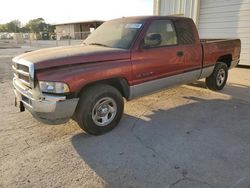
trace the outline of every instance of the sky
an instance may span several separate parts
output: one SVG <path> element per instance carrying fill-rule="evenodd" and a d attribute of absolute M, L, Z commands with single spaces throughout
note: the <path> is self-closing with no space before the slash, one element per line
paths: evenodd
<path fill-rule="evenodd" d="M 18 19 L 24 24 L 28 22 L 31 19 L 39 18 L 40 17 L 44 18 L 46 22 L 51 24 L 60 23 L 93 20 L 93 19 L 100 20 L 109 20 L 115 18 L 126 16 L 149 15 L 153 15 L 153 0 L 87 0 L 70 0 L 66 1 L 58 0 L 5 0 L 0 3 L 1 8 L 0 15 L 0 23 L 6 23 L 12 20 Z"/>

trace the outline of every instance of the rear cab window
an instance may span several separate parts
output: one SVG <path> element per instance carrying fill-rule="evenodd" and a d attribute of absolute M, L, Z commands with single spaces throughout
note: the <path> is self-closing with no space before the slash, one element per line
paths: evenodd
<path fill-rule="evenodd" d="M 178 41 L 179 44 L 181 45 L 185 45 L 194 44 L 195 42 L 195 37 L 193 32 L 192 25 L 189 20 L 183 19 L 179 19 L 181 20 L 175 20 L 174 23 L 177 35 Z"/>

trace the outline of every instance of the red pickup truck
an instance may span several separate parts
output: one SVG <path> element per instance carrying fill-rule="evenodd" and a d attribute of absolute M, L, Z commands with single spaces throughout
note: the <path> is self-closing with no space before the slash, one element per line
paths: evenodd
<path fill-rule="evenodd" d="M 229 69 L 235 67 L 239 62 L 241 47 L 240 39 L 232 39 L 200 40 L 195 25 L 191 19 L 178 17 L 164 16 L 148 16 L 146 17 L 130 17 L 117 19 L 105 22 L 86 39 L 81 45 L 65 47 L 48 48 L 27 53 L 18 56 L 13 59 L 14 80 L 13 80 L 16 102 L 22 112 L 27 108 L 35 117 L 41 121 L 54 124 L 64 122 L 72 118 L 77 121 L 82 129 L 91 134 L 98 135 L 113 129 L 119 122 L 123 114 L 124 98 L 128 100 L 174 86 L 193 82 L 199 79 L 206 78 L 206 84 L 209 89 L 216 90 L 221 90 L 226 83 Z"/>

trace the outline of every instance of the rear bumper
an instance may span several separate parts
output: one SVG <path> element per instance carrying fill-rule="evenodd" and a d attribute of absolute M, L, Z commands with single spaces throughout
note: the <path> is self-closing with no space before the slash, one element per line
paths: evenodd
<path fill-rule="evenodd" d="M 72 99 L 68 99 L 67 100 L 65 96 L 47 95 L 43 95 L 39 96 L 37 100 L 33 96 L 32 91 L 28 89 L 21 84 L 15 79 L 13 79 L 14 90 L 16 98 L 17 104 L 20 103 L 24 106 L 24 108 L 31 112 L 34 117 L 40 121 L 44 123 L 51 124 L 58 124 L 63 123 L 69 120 L 72 116 L 73 115 L 77 105 L 79 99 L 77 98 Z"/>

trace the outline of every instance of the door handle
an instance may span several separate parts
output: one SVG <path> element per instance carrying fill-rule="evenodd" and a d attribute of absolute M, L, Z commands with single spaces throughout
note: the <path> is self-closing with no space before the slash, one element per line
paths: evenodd
<path fill-rule="evenodd" d="M 176 54 L 178 57 L 182 57 L 184 54 L 184 52 L 182 51 L 177 51 Z"/>

